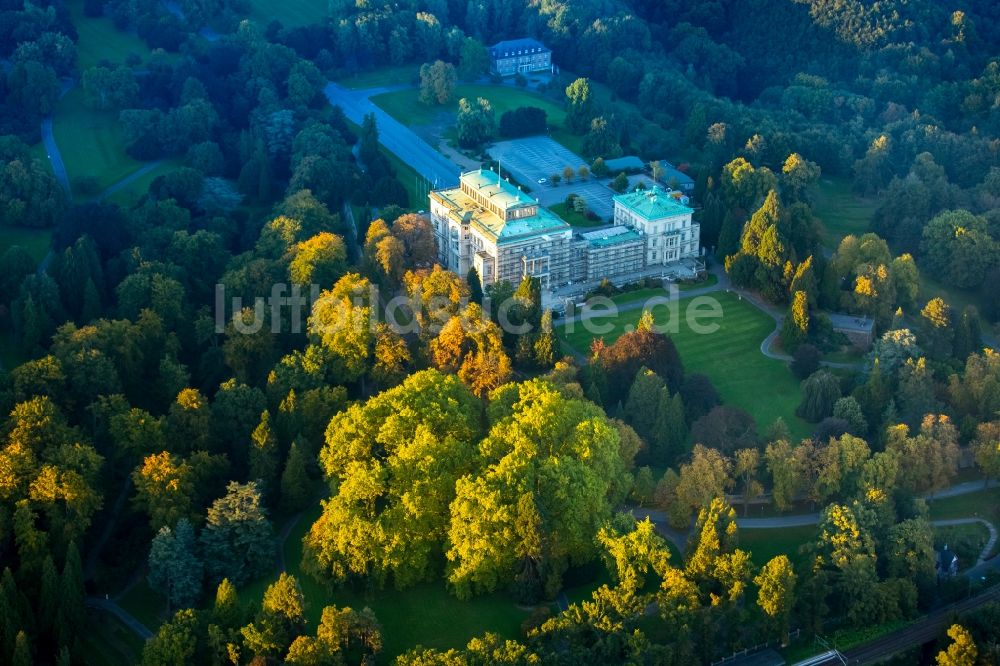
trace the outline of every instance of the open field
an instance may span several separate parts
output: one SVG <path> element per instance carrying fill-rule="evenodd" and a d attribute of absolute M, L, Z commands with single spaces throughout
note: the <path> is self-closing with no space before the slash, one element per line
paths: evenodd
<path fill-rule="evenodd" d="M 487 99 L 494 110 L 497 123 L 504 112 L 523 106 L 535 106 L 546 112 L 548 126 L 552 128 L 551 137 L 575 153 L 580 153 L 583 138 L 570 134 L 563 126 L 565 111 L 560 104 L 547 97 L 522 89 L 504 85 L 460 84 L 455 88 L 454 101 L 444 105 L 425 105 L 419 101 L 419 90 L 415 88 L 373 96 L 370 100 L 406 126 L 427 126 L 443 122 L 449 127 L 454 126 L 459 99 L 464 98 L 474 99 L 480 97 Z M 387 85 L 379 78 L 372 78 L 381 85 Z M 348 80 L 351 88 L 361 87 Z M 395 83 L 406 83 L 405 79 Z"/>
<path fill-rule="evenodd" d="M 752 561 L 758 566 L 762 566 L 777 555 L 786 554 L 794 564 L 801 560 L 799 549 L 802 545 L 815 541 L 817 537 L 817 525 L 777 529 L 739 529 L 739 548 L 751 552 Z"/>
<path fill-rule="evenodd" d="M 713 333 L 699 334 L 691 330 L 686 321 L 679 322 L 676 331 L 669 334 L 678 348 L 686 372 L 704 373 L 710 378 L 726 404 L 737 406 L 753 415 L 760 429 L 765 428 L 780 416 L 785 420 L 795 438 L 806 437 L 813 428 L 794 414 L 801 399 L 799 384 L 785 363 L 765 357 L 759 350 L 760 343 L 774 328 L 774 320 L 750 304 L 727 292 L 720 292 L 711 295 L 722 307 L 723 317 L 717 320 L 704 319 L 701 323 L 718 323 L 720 328 Z M 634 328 L 642 314 L 641 308 L 619 313 L 615 320 L 603 319 L 596 323 L 614 327 L 602 336 L 608 344 L 612 343 L 629 327 Z M 578 352 L 587 353 L 592 338 L 597 337 L 577 322 L 572 332 L 567 333 L 565 326 L 557 330 L 560 337 Z M 666 306 L 653 307 L 652 313 L 657 323 L 666 323 L 671 318 Z M 690 299 L 680 299 L 678 306 L 679 318 L 683 320 Z"/>
<path fill-rule="evenodd" d="M 79 86 L 68 93 L 57 105 L 54 117 L 54 133 L 71 182 L 80 177 L 91 176 L 97 178 L 98 192 L 103 190 L 140 167 L 142 163 L 126 155 L 124 141 L 116 113 L 93 110 L 86 107 L 83 100 L 84 94 Z"/>
<path fill-rule="evenodd" d="M 276 20 L 286 27 L 295 27 L 324 22 L 329 13 L 327 0 L 284 0 L 277 2 L 270 0 L 251 0 L 249 17 L 259 22 L 260 28 L 264 28 L 272 21 Z"/>
<path fill-rule="evenodd" d="M 836 249 L 842 238 L 848 235 L 859 235 L 867 232 L 876 205 L 874 201 L 857 196 L 852 190 L 850 180 L 842 178 L 827 178 L 823 177 L 817 187 L 815 193 L 814 213 L 822 221 L 824 228 L 823 241 L 830 249 Z"/>
<path fill-rule="evenodd" d="M 117 64 L 124 63 L 129 54 L 135 54 L 143 58 L 148 57 L 151 52 L 148 46 L 135 34 L 118 30 L 110 18 L 94 18 L 85 16 L 83 10 L 83 0 L 68 0 L 67 4 L 72 21 L 78 32 L 78 66 L 82 72 L 104 60 Z"/>

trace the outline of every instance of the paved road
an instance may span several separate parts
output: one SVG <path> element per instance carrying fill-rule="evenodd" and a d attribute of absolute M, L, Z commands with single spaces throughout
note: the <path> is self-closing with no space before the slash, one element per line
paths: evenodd
<path fill-rule="evenodd" d="M 113 614 L 134 633 L 142 639 L 147 640 L 153 636 L 153 632 L 141 622 L 113 601 L 96 597 L 88 597 L 85 601 L 86 606 Z"/>
<path fill-rule="evenodd" d="M 373 113 L 377 123 L 380 142 L 383 146 L 416 171 L 435 187 L 456 186 L 461 169 L 421 139 L 411 130 L 393 118 L 370 101 L 370 97 L 381 93 L 411 87 L 407 86 L 378 88 L 362 90 L 350 90 L 330 81 L 324 89 L 324 93 L 331 104 L 340 106 L 349 120 L 360 125 L 366 114 Z"/>
<path fill-rule="evenodd" d="M 41 137 L 46 150 L 47 155 L 52 167 L 54 176 L 64 189 L 68 198 L 72 197 L 69 178 L 60 152 L 55 140 L 53 129 L 53 119 L 51 116 L 43 119 L 41 125 Z"/>

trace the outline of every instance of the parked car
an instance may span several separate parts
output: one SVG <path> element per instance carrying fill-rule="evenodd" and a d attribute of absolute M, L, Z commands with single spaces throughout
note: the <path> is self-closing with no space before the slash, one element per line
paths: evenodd
<path fill-rule="evenodd" d="M 538 184 L 545 184 L 549 181 L 546 180 L 548 179 L 543 177 L 544 178 L 539 178 L 537 181 Z"/>

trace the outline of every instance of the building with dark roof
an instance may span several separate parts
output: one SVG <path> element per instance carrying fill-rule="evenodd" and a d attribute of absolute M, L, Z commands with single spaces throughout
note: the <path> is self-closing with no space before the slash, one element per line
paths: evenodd
<path fill-rule="evenodd" d="M 874 320 L 863 315 L 858 315 L 831 313 L 828 317 L 835 332 L 845 335 L 852 345 L 861 350 L 867 350 L 872 345 L 874 334 Z"/>
<path fill-rule="evenodd" d="M 489 52 L 492 72 L 501 76 L 509 76 L 537 72 L 549 72 L 552 68 L 551 50 L 536 40 L 528 38 L 502 41 L 490 47 Z"/>

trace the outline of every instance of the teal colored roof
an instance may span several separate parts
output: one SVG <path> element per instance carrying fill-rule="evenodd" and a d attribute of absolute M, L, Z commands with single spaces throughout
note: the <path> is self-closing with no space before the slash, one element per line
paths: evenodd
<path fill-rule="evenodd" d="M 631 169 L 642 170 L 648 165 L 636 156 L 627 156 L 623 157 L 604 160 L 605 165 L 612 171 Z"/>
<path fill-rule="evenodd" d="M 583 233 L 581 236 L 591 247 L 606 247 L 624 243 L 628 243 L 642 240 L 642 236 L 635 231 L 627 227 L 620 226 Z"/>
<path fill-rule="evenodd" d="M 496 243 L 501 244 L 507 241 L 522 240 L 526 237 L 567 231 L 571 228 L 568 223 L 538 204 L 537 200 L 505 180 L 499 179 L 496 171 L 479 169 L 461 174 L 462 187 L 433 191 L 431 196 L 447 202 L 454 216 L 494 238 Z M 464 191 L 462 186 L 482 195 L 495 207 L 504 211 L 521 208 L 535 207 L 535 213 L 529 216 L 505 220 L 489 209 L 485 209 Z"/>
<path fill-rule="evenodd" d="M 614 201 L 633 211 L 642 217 L 649 220 L 658 219 L 692 213 L 693 209 L 683 205 L 657 185 L 649 189 L 639 190 L 614 196 Z"/>
<path fill-rule="evenodd" d="M 521 218 L 507 221 L 502 227 L 498 236 L 499 242 L 525 236 L 564 231 L 571 227 L 568 223 L 546 209 L 539 207 L 537 214 L 530 217 Z"/>
<path fill-rule="evenodd" d="M 508 181 L 500 178 L 495 171 L 479 169 L 479 170 L 467 172 L 461 175 L 461 180 L 478 190 L 500 208 L 507 210 L 519 205 L 536 205 L 537 201 L 528 194 L 520 190 Z"/>

